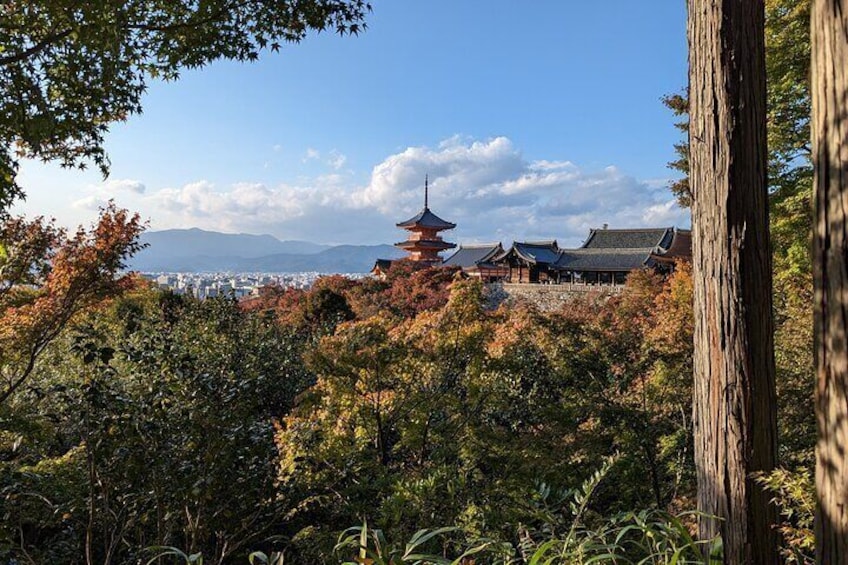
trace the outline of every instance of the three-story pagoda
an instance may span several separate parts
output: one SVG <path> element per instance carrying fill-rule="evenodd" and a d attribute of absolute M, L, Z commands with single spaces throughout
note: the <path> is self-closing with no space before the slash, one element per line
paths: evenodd
<path fill-rule="evenodd" d="M 437 264 L 442 262 L 439 252 L 456 247 L 453 243 L 444 241 L 438 234 L 442 231 L 455 228 L 456 224 L 443 220 L 430 211 L 428 205 L 428 180 L 425 176 L 425 189 L 424 208 L 417 214 L 408 220 L 395 224 L 400 228 L 407 230 L 409 235 L 406 241 L 395 243 L 395 246 L 401 248 L 409 253 L 408 259 L 412 261 Z"/>

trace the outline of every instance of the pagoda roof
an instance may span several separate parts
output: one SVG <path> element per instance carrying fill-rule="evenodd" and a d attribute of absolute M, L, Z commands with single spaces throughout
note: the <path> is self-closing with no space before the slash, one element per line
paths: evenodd
<path fill-rule="evenodd" d="M 426 205 L 418 214 L 407 220 L 396 224 L 399 228 L 409 229 L 417 227 L 421 227 L 442 230 L 455 228 L 456 224 L 443 220 L 430 211 Z"/>
<path fill-rule="evenodd" d="M 676 231 L 674 227 L 668 228 L 605 229 L 591 229 L 588 237 L 581 247 L 589 249 L 623 249 L 666 248 L 670 245 Z"/>
<path fill-rule="evenodd" d="M 472 268 L 504 252 L 503 248 L 499 242 L 497 243 L 474 245 L 460 245 L 457 251 L 443 262 L 444 266 L 456 266 L 464 268 Z"/>
<path fill-rule="evenodd" d="M 433 240 L 407 240 L 393 244 L 397 247 L 404 249 L 430 249 L 443 250 L 455 248 L 457 246 L 453 243 Z"/>

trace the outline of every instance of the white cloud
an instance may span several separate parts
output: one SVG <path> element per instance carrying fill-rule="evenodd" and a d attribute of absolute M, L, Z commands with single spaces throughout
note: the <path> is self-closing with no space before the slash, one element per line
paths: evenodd
<path fill-rule="evenodd" d="M 71 205 L 74 209 L 85 211 L 96 211 L 105 206 L 108 202 L 108 200 L 93 194 L 83 198 L 73 201 Z"/>
<path fill-rule="evenodd" d="M 534 161 L 531 165 L 532 168 L 539 170 L 551 170 L 568 169 L 575 168 L 575 165 L 569 161 L 559 161 L 537 160 L 539 161 Z"/>
<path fill-rule="evenodd" d="M 129 192 L 137 194 L 143 194 L 146 189 L 145 185 L 141 182 L 137 180 L 127 179 L 109 179 L 98 185 L 94 185 L 90 188 L 95 191 L 110 194 L 114 194 L 122 192 Z"/>
<path fill-rule="evenodd" d="M 262 183 L 240 183 L 224 188 L 205 180 L 159 191 L 144 197 L 156 228 L 194 226 L 218 230 L 273 234 L 285 238 L 298 238 L 324 242 L 374 243 L 396 241 L 405 236 L 393 225 L 417 212 L 423 205 L 424 175 L 430 178 L 430 208 L 440 216 L 459 225 L 447 238 L 454 241 L 533 239 L 553 237 L 566 245 L 578 245 L 591 228 L 607 223 L 611 227 L 689 225 L 688 212 L 679 208 L 663 184 L 636 180 L 612 166 L 599 171 L 584 171 L 568 160 L 526 160 L 506 136 L 483 141 L 451 137 L 435 147 L 410 147 L 386 158 L 374 167 L 366 183 L 355 183 L 353 173 L 338 172 L 346 160 L 336 151 L 336 172 L 290 184 L 268 186 Z M 320 152 L 309 148 L 306 159 L 320 159 Z"/>
<path fill-rule="evenodd" d="M 316 160 L 320 158 L 320 153 L 317 149 L 311 148 L 307 148 L 302 159 L 304 163 L 312 160 Z"/>
<path fill-rule="evenodd" d="M 337 170 L 341 169 L 347 161 L 347 157 L 343 154 L 334 149 L 330 151 L 327 159 L 327 163 L 332 169 Z"/>
<path fill-rule="evenodd" d="M 70 202 L 74 209 L 82 211 L 96 211 L 105 206 L 111 200 L 123 200 L 144 194 L 146 187 L 141 181 L 129 179 L 109 179 L 102 182 L 94 184 L 89 184 L 84 187 L 83 192 L 88 195 Z"/>
<path fill-rule="evenodd" d="M 679 218 L 680 209 L 674 197 L 666 201 L 656 204 L 647 208 L 644 212 L 642 218 L 645 224 L 654 225 L 671 225 Z"/>

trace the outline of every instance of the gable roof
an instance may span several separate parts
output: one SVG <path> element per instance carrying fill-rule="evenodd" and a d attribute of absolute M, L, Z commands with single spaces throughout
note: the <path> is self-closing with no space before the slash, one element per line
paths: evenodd
<path fill-rule="evenodd" d="M 692 253 L 692 235 L 690 230 L 675 229 L 671 242 L 665 247 L 665 254 L 681 257 L 691 257 Z"/>
<path fill-rule="evenodd" d="M 461 245 L 457 251 L 442 263 L 446 266 L 458 266 L 464 268 L 471 268 L 489 260 L 495 256 L 503 253 L 504 251 L 500 243 L 473 245 Z"/>
<path fill-rule="evenodd" d="M 384 270 L 388 270 L 392 265 L 395 260 L 387 259 L 377 259 L 373 268 L 372 267 L 372 271 L 379 269 Z"/>
<path fill-rule="evenodd" d="M 675 231 L 673 227 L 668 228 L 624 229 L 591 229 L 588 237 L 581 247 L 587 249 L 640 249 L 660 247 L 665 248 L 670 245 Z"/>
<path fill-rule="evenodd" d="M 512 248 L 492 258 L 496 261 L 500 261 L 507 258 L 512 255 L 526 262 L 533 264 L 555 264 L 559 257 L 561 252 L 555 239 L 550 241 L 522 242 L 513 242 Z"/>
<path fill-rule="evenodd" d="M 417 214 L 411 218 L 403 222 L 397 223 L 396 226 L 402 228 L 407 229 L 415 227 L 422 227 L 441 230 L 455 228 L 456 224 L 443 220 L 431 212 L 426 206 Z"/>
<path fill-rule="evenodd" d="M 579 249 L 561 249 L 556 240 L 514 242 L 506 251 L 499 244 L 469 245 L 462 246 L 451 256 L 442 264 L 470 268 L 487 264 L 502 265 L 512 259 L 549 269 L 563 271 L 591 271 L 627 272 L 637 269 L 671 263 L 678 258 L 691 258 L 691 231 L 678 229 L 672 228 L 615 229 L 591 230 L 589 238 Z"/>
<path fill-rule="evenodd" d="M 632 249 L 588 249 L 583 248 L 574 250 L 564 250 L 556 266 L 559 270 L 578 271 L 629 271 L 651 265 L 652 248 Z"/>

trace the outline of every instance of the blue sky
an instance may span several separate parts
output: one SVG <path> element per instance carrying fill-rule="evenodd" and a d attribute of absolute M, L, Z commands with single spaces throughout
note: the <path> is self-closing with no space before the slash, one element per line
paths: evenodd
<path fill-rule="evenodd" d="M 232 232 L 270 233 L 282 239 L 304 239 L 327 243 L 385 243 L 403 237 L 393 225 L 420 209 L 424 173 L 431 175 L 431 209 L 459 225 L 450 237 L 464 242 L 555 237 L 566 243 L 579 243 L 591 226 L 688 225 L 688 213 L 677 208 L 665 186 L 672 174 L 666 167 L 679 136 L 659 97 L 682 89 L 686 79 L 685 4 L 682 0 L 586 2 L 559 0 L 520 2 L 513 0 L 376 0 L 365 34 L 353 38 L 321 33 L 252 64 L 221 62 L 184 74 L 177 83 L 152 83 L 143 101 L 144 113 L 113 127 L 107 141 L 113 172 L 105 183 L 95 172 L 82 173 L 26 162 L 20 178 L 29 196 L 17 211 L 54 216 L 67 225 L 93 220 L 98 205 L 110 198 L 150 219 L 151 228 L 196 227 Z"/>

